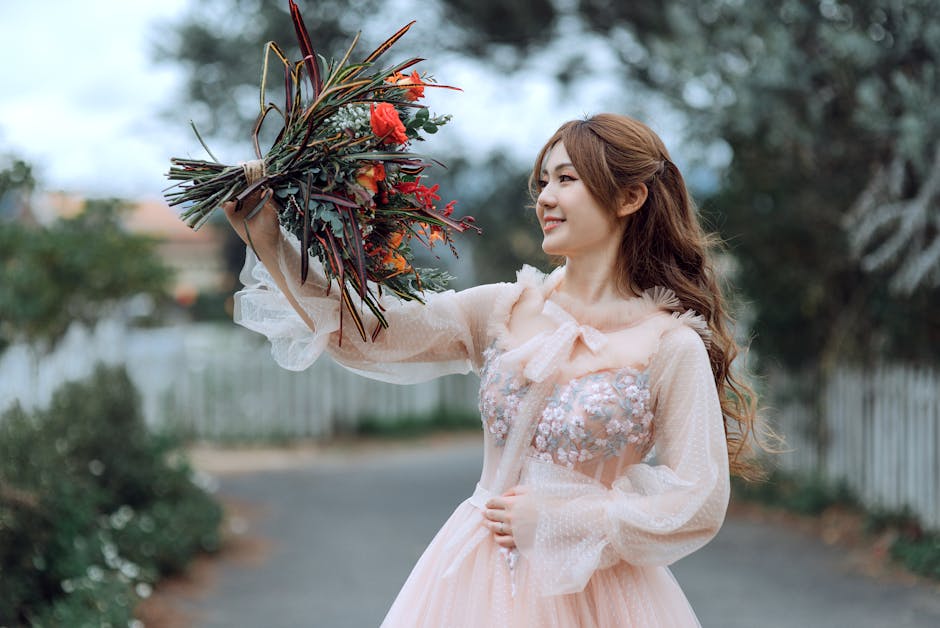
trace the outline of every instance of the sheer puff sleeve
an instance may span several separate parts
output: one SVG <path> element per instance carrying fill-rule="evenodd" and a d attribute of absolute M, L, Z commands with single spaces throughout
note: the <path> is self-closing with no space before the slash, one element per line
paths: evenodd
<path fill-rule="evenodd" d="M 650 364 L 651 391 L 655 402 L 654 425 L 656 464 L 629 464 L 609 487 L 585 475 L 551 464 L 535 463 L 513 512 L 513 533 L 520 553 L 530 561 L 541 582 L 542 593 L 548 596 L 582 591 L 593 572 L 621 561 L 637 566 L 668 565 L 705 545 L 718 531 L 725 515 L 730 490 L 727 453 L 720 405 L 705 346 L 693 329 L 683 325 L 665 334 Z"/>
<path fill-rule="evenodd" d="M 386 295 L 380 300 L 390 326 L 373 341 L 363 342 L 347 311 L 340 336 L 340 291 L 335 282 L 330 291 L 319 261 L 312 259 L 306 283 L 299 283 L 300 253 L 296 239 L 282 232 L 277 252 L 277 267 L 273 273 L 260 262 L 249 247 L 240 278 L 245 287 L 235 295 L 234 319 L 236 323 L 266 336 L 271 344 L 273 357 L 280 366 L 290 370 L 306 370 L 326 349 L 338 363 L 353 371 L 371 378 L 394 383 L 413 383 L 452 373 L 466 373 L 480 367 L 491 306 L 508 284 L 487 285 L 459 292 L 429 293 L 425 304 L 405 301 Z M 366 307 L 360 309 L 368 332 L 375 328 L 376 320 Z"/>

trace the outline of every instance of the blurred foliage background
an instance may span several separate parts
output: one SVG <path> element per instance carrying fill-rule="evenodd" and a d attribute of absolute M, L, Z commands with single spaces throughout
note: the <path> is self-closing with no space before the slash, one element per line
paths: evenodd
<path fill-rule="evenodd" d="M 158 301 L 164 297 L 171 271 L 154 252 L 155 238 L 126 232 L 120 220 L 127 204 L 118 199 L 94 199 L 86 201 L 77 216 L 58 220 L 46 226 L 17 222 L 0 222 L 0 350 L 16 341 L 48 346 L 63 336 L 72 323 L 90 325 L 124 305 L 129 298 L 148 298 Z M 13 178 L 0 173 L 0 185 Z M 21 185 L 31 185 L 30 179 L 21 179 Z M 0 199 L 5 192 L 0 187 Z"/>
<path fill-rule="evenodd" d="M 420 41 L 420 52 L 441 48 L 458 57 L 489 66 L 509 80 L 530 72 L 550 73 L 573 91 L 616 82 L 623 97 L 608 108 L 654 122 L 658 112 L 682 120 L 682 161 L 708 224 L 721 234 L 733 259 L 733 277 L 758 353 L 766 365 L 815 371 L 844 361 L 867 364 L 884 357 L 915 362 L 932 362 L 940 342 L 940 176 L 940 109 L 932 105 L 940 95 L 940 13 L 934 0 L 785 1 L 771 6 L 734 0 L 667 0 L 663 2 L 614 3 L 590 0 L 560 3 L 544 0 L 507 4 L 494 0 L 437 0 L 409 13 L 396 4 L 382 7 L 372 2 L 337 2 L 305 8 L 323 56 L 342 50 L 357 29 L 364 29 L 365 49 L 406 19 L 439 20 L 436 41 Z M 244 50 L 259 50 L 266 40 L 291 41 L 285 3 L 213 0 L 197 4 L 171 28 L 174 36 L 156 50 L 159 59 L 185 67 L 188 79 L 180 102 L 206 108 L 213 134 L 241 138 L 256 115 L 258 61 Z M 527 205 L 525 185 L 528 166 L 497 152 L 483 159 L 451 152 L 444 186 L 466 214 L 475 215 L 487 234 L 470 243 L 477 281 L 507 280 L 523 261 L 547 267 Z M 597 72 L 592 54 L 616 58 L 619 72 Z M 213 16 L 228 16 L 222 29 Z M 404 53 L 416 42 L 403 39 Z"/>
<path fill-rule="evenodd" d="M 360 52 L 369 50 L 413 17 L 426 26 L 396 46 L 396 55 L 431 55 L 438 80 L 448 83 L 447 68 L 483 67 L 511 101 L 533 73 L 553 78 L 562 99 L 603 90 L 607 108 L 676 131 L 670 147 L 700 203 L 703 218 L 726 242 L 725 262 L 737 309 L 764 372 L 783 372 L 820 412 L 813 392 L 839 364 L 867 367 L 889 362 L 937 366 L 940 343 L 940 69 L 940 7 L 936 0 L 785 0 L 771 4 L 737 0 L 670 0 L 621 3 L 604 0 L 428 0 L 336 0 L 329 3 L 299 2 L 324 57 L 342 53 L 358 29 L 364 32 Z M 183 567 L 193 552 L 216 547 L 219 513 L 166 439 L 147 432 L 125 373 L 103 370 L 83 384 L 64 387 L 47 411 L 12 410 L 0 420 L 0 538 L 4 571 L 0 623 L 74 625 L 105 611 L 120 624 L 146 584 Z M 10 343 L 27 342 L 40 353 L 54 346 L 74 321 L 91 326 L 141 297 L 165 305 L 170 271 L 155 252 L 153 239 L 128 232 L 122 221 L 125 199 L 88 200 L 79 214 L 44 225 L 29 218 L 30 199 L 44 187 L 33 163 L 0 147 L 0 356 Z M 184 81 L 168 124 L 195 118 L 211 143 L 245 143 L 258 110 L 258 86 L 264 42 L 294 40 L 286 1 L 205 0 L 191 3 L 176 21 L 155 26 L 154 60 L 182 69 Z M 531 163 L 516 156 L 510 134 L 493 150 L 447 142 L 445 129 L 429 151 L 450 166 L 434 173 L 444 199 L 459 198 L 458 212 L 475 216 L 485 236 L 461 238 L 463 284 L 511 280 L 523 262 L 549 269 L 525 187 Z M 244 249 L 233 235 L 222 249 L 234 291 Z M 223 314 L 222 303 L 199 303 L 197 317 Z M 180 312 L 156 307 L 154 317 L 178 317 Z M 558 124 L 546 122 L 546 139 Z"/>

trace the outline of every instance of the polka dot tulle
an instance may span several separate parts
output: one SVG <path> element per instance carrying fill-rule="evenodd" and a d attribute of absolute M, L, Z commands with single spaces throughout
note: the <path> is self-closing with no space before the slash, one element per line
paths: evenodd
<path fill-rule="evenodd" d="M 350 324 L 340 333 L 340 304 L 313 263 L 312 276 L 303 286 L 293 279 L 299 260 L 296 242 L 283 238 L 278 267 L 271 273 L 249 255 L 242 278 L 245 288 L 236 295 L 236 321 L 269 337 L 275 359 L 286 368 L 304 369 L 326 351 L 352 371 L 384 381 L 410 383 L 449 373 L 475 371 L 481 373 L 480 409 L 484 438 L 484 467 L 475 493 L 459 506 L 422 555 L 382 624 L 386 627 L 615 627 L 670 628 L 700 625 L 666 566 L 699 548 L 714 536 L 723 521 L 729 493 L 727 454 L 719 402 L 707 355 L 707 326 L 696 313 L 684 310 L 672 291 L 660 288 L 606 309 L 577 303 L 558 288 L 565 278 L 563 267 L 547 276 L 526 266 L 514 282 L 433 295 L 424 304 L 383 301 L 390 327 L 373 342 L 362 342 Z M 517 486 L 520 493 L 512 510 L 516 552 L 500 551 L 482 520 L 487 500 Z"/>

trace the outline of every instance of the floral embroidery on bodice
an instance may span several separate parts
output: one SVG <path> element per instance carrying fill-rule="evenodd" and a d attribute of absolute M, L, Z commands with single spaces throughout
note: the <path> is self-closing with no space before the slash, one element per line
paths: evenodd
<path fill-rule="evenodd" d="M 504 445 L 513 417 L 518 413 L 521 401 L 531 384 L 517 374 L 507 373 L 493 367 L 497 353 L 496 348 L 491 346 L 484 353 L 484 362 L 480 374 L 481 380 L 479 409 L 485 429 L 491 434 L 497 447 Z"/>
<path fill-rule="evenodd" d="M 507 311 L 509 321 L 493 328 L 489 346 L 482 354 L 479 408 L 485 432 L 497 448 L 505 448 L 513 435 L 530 457 L 604 478 L 630 461 L 644 459 L 652 450 L 654 417 L 649 363 L 658 346 L 660 334 L 680 324 L 697 324 L 690 315 L 675 312 L 681 306 L 673 291 L 656 288 L 617 304 L 589 307 L 556 290 L 561 277 L 558 272 L 538 282 L 527 279 L 527 270 L 519 275 L 524 288 L 517 301 L 524 304 L 517 310 Z M 603 466 L 606 460 L 617 461 L 613 468 Z"/>
<path fill-rule="evenodd" d="M 609 458 L 620 457 L 626 447 L 632 447 L 643 455 L 652 441 L 652 424 L 653 414 L 650 408 L 650 394 L 647 373 L 627 368 L 622 370 L 591 373 L 556 387 L 539 418 L 533 445 L 534 454 L 540 459 L 573 468 L 577 464 L 589 461 L 598 457 Z"/>
<path fill-rule="evenodd" d="M 629 446 L 642 456 L 652 444 L 652 415 L 648 373 L 629 368 L 589 373 L 554 387 L 554 392 L 547 398 L 538 418 L 530 453 L 540 459 L 573 468 L 578 464 L 601 458 L 618 458 Z M 498 352 L 493 346 L 484 353 L 485 361 L 481 373 L 480 413 L 485 429 L 492 437 L 495 445 L 502 446 L 530 384 L 521 374 L 499 368 Z"/>

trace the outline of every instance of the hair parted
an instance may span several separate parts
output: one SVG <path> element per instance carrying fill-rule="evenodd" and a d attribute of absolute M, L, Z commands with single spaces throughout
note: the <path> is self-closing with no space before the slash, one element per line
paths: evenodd
<path fill-rule="evenodd" d="M 537 204 L 540 171 L 548 152 L 559 142 L 563 143 L 572 163 L 588 190 L 601 206 L 615 210 L 628 187 L 642 183 L 648 190 L 647 200 L 639 210 L 625 217 L 626 225 L 616 261 L 616 272 L 624 293 L 640 294 L 646 289 L 662 286 L 673 290 L 685 308 L 692 309 L 706 319 L 711 335 L 708 351 L 712 370 L 719 394 L 732 473 L 748 479 L 761 476 L 760 468 L 750 457 L 755 436 L 757 413 L 756 395 L 749 383 L 733 372 L 732 365 L 740 349 L 732 334 L 733 320 L 729 314 L 713 264 L 712 255 L 720 243 L 716 237 L 704 231 L 682 175 L 671 159 L 663 142 L 648 126 L 627 116 L 606 113 L 564 123 L 546 143 L 539 153 L 529 180 L 529 193 Z"/>

